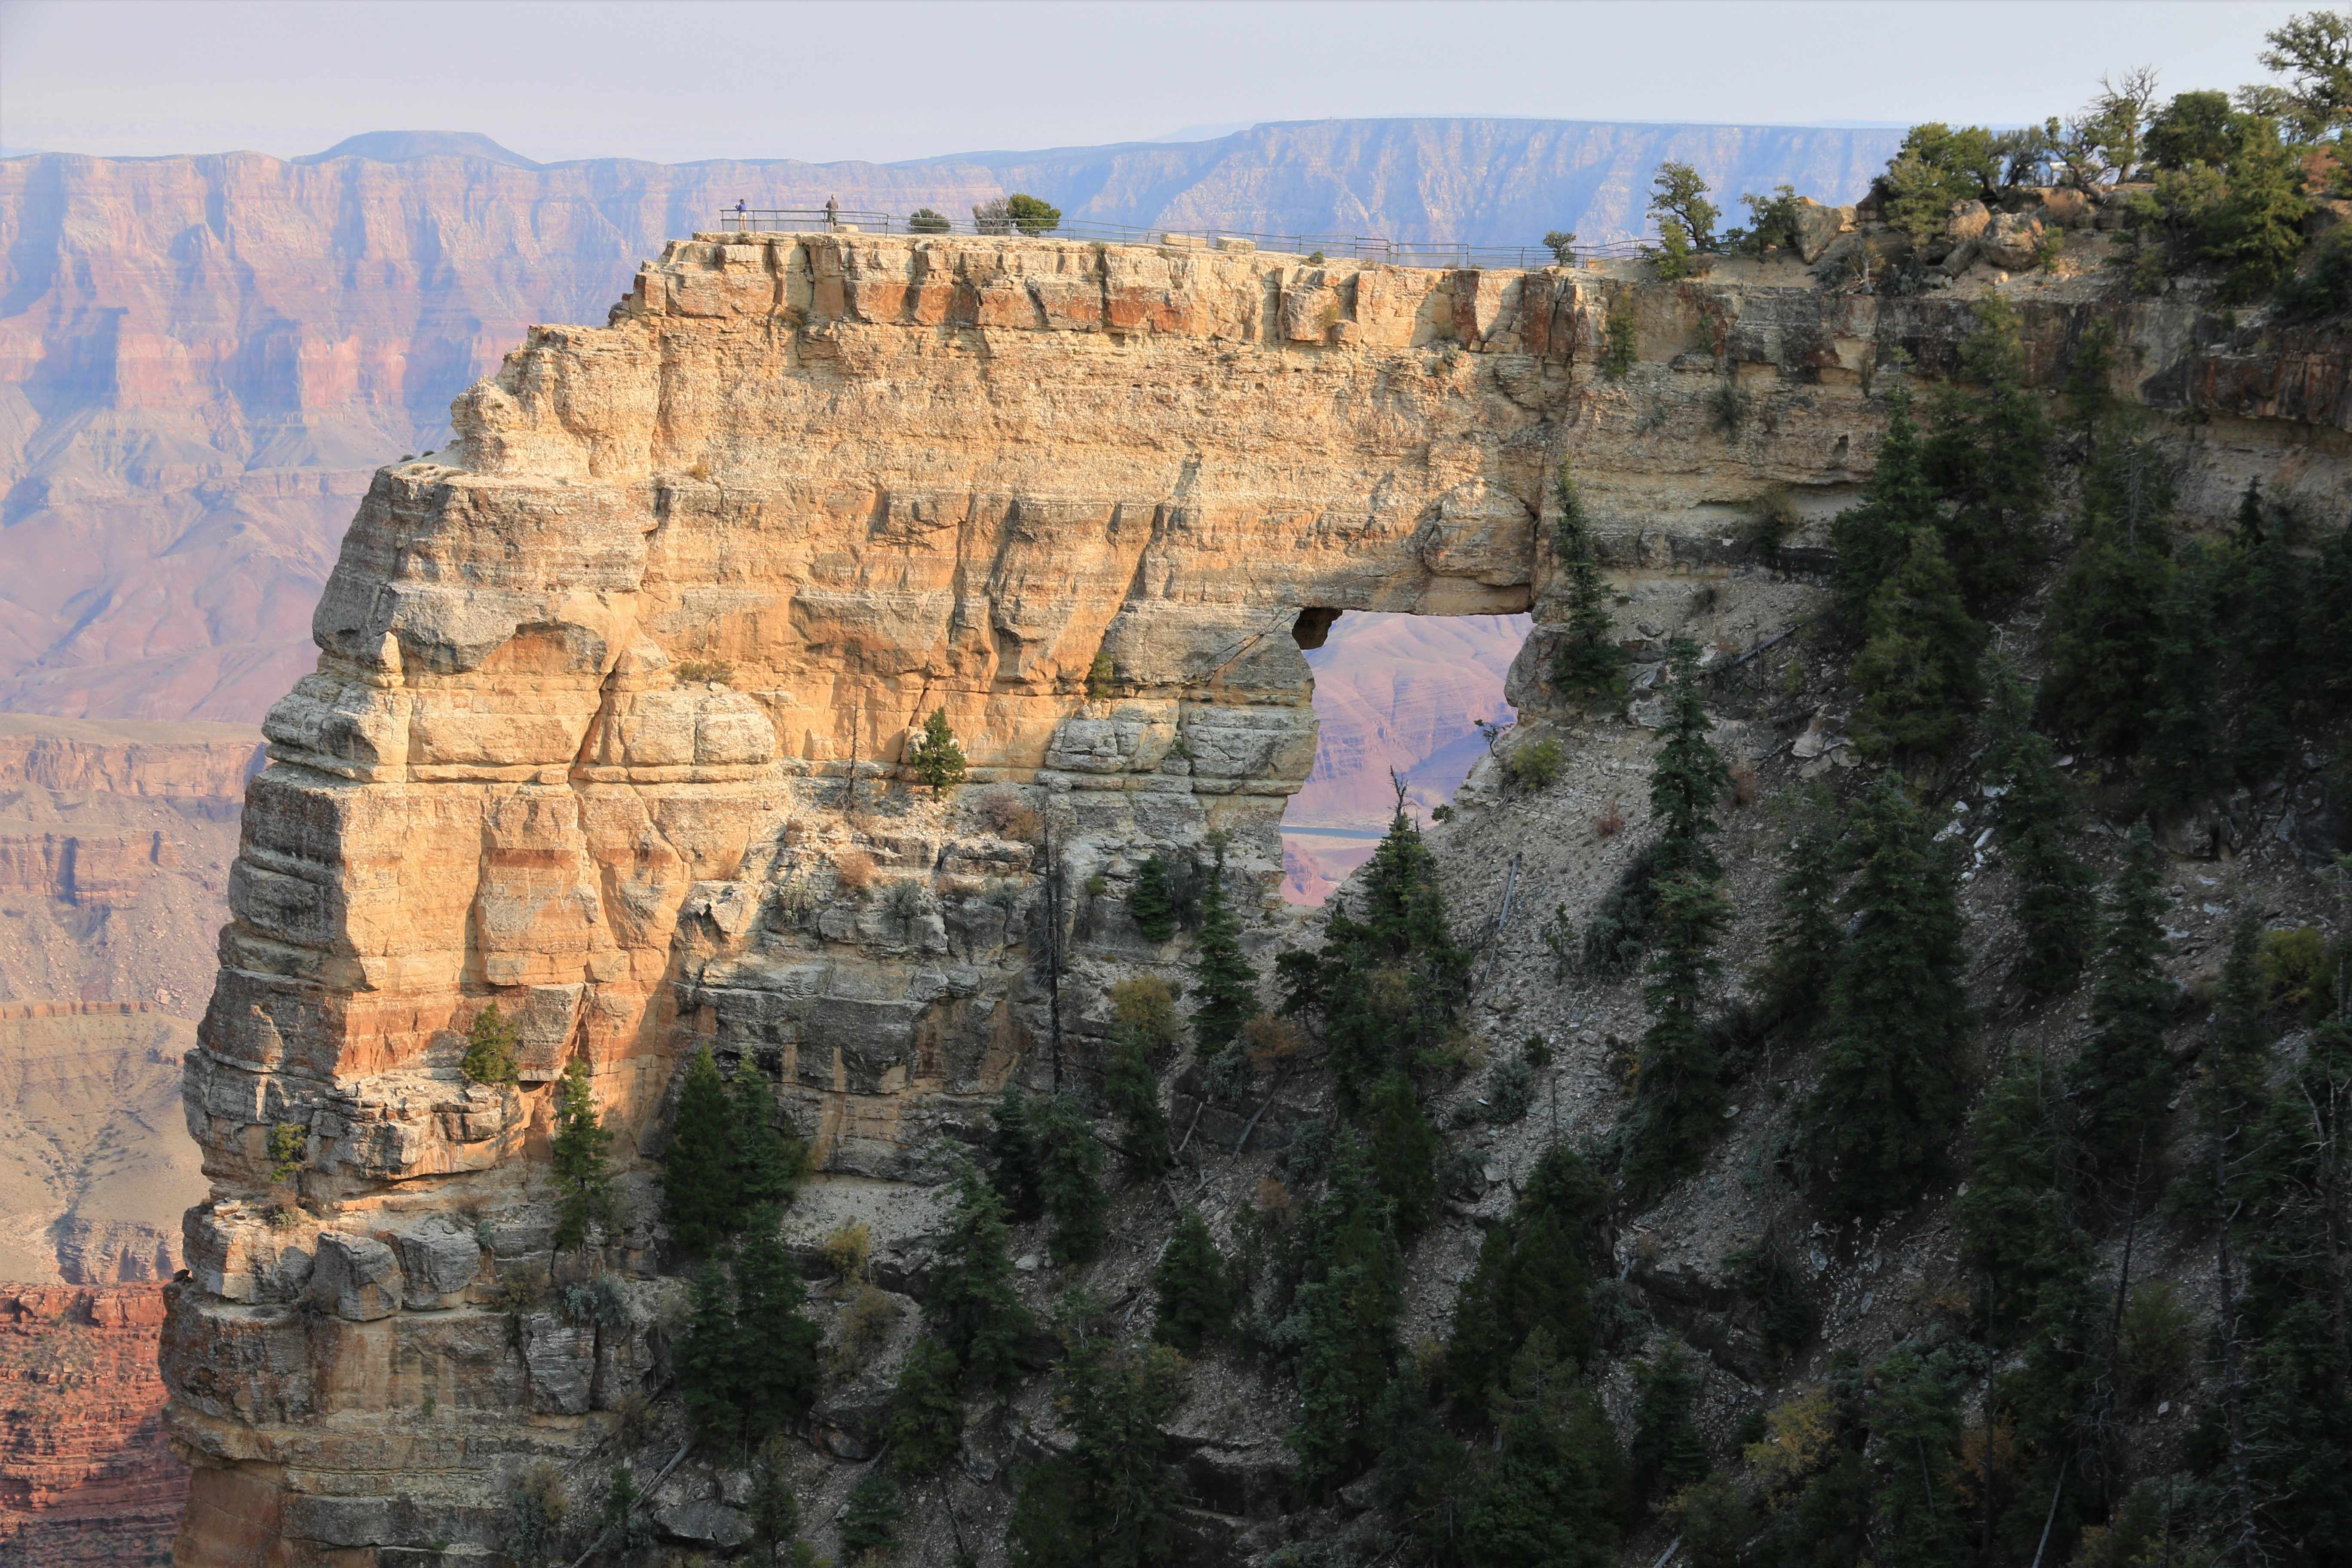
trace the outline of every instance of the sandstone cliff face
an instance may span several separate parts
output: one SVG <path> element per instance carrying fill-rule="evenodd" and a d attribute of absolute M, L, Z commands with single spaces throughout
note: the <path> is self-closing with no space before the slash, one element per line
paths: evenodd
<path fill-rule="evenodd" d="M 1810 609 L 1810 590 L 1744 563 L 1738 520 L 1770 483 L 1818 523 L 1867 476 L 1880 416 L 1865 384 L 1898 346 L 1933 376 L 1969 326 L 1962 297 L 1899 302 L 1819 290 L 1792 268 L 1727 268 L 1707 283 L 1665 287 L 1592 271 L 1448 272 L 1323 265 L 1244 250 L 776 235 L 695 237 L 646 268 L 605 329 L 541 328 L 453 409 L 454 447 L 376 476 L 314 619 L 320 660 L 266 721 L 271 761 L 249 790 L 216 990 L 186 1074 L 186 1110 L 215 1195 L 192 1213 L 163 1352 L 174 1439 L 199 1463 L 183 1563 L 306 1563 L 390 1546 L 496 1547 L 506 1486 L 535 1455 L 584 1464 L 627 1395 L 660 1375 L 677 1282 L 661 1279 L 646 1166 L 674 1067 L 698 1041 L 764 1069 L 837 1180 L 935 1181 L 935 1137 L 968 1132 L 976 1100 L 1099 1032 L 1104 984 L 1177 957 L 1133 931 L 1121 897 L 1145 854 L 1230 834 L 1230 865 L 1265 893 L 1255 941 L 1275 934 L 1279 816 L 1316 751 L 1302 638 L 1337 610 L 1536 616 L 1509 694 L 1543 714 L 1554 466 L 1572 454 L 1635 624 L 1684 575 L 1745 575 L 1692 626 L 1727 652 L 1780 631 Z M 551 1077 L 583 1058 L 633 1171 L 633 1218 L 606 1251 L 622 1305 L 578 1319 L 535 1303 L 551 1262 L 543 1152 Z M 2336 504 L 2342 479 L 2261 422 L 2275 405 L 2333 405 L 2321 374 L 2244 391 L 2201 424 L 2191 499 L 2231 498 L 2249 472 Z M 892 778 L 910 726 L 943 709 L 973 762 L 972 784 L 936 801 Z M 467 1022 L 491 999 L 523 1023 L 521 1088 L 468 1086 L 455 1070 Z M 2127 313 L 2121 376 L 2136 388 L 2196 353 L 2188 311 Z M 2022 295 L 2036 374 L 2054 375 L 2094 307 L 2062 289 Z M 1057 1005 L 1034 959 L 1045 878 L 1063 876 L 1074 951 Z M 1631 315 L 1643 362 L 1620 383 L 1591 368 L 1608 320 Z M 268 1142 L 279 1125 L 306 1139 L 294 1194 L 273 1195 Z M 1038 812 L 1049 837 L 1001 837 L 1019 806 Z"/>
<path fill-rule="evenodd" d="M 1785 180 L 1830 200 L 1856 195 L 1894 146 L 1891 132 L 1489 121 L 1339 121 L 1257 128 L 1214 142 L 952 157 L 893 165 L 593 161 L 553 166 L 467 156 L 273 158 L 249 153 L 123 160 L 47 154 L 0 161 L 0 511 L 16 573 L 0 592 L 0 707 L 33 712 L 253 721 L 310 665 L 306 624 L 352 507 L 378 462 L 442 443 L 448 403 L 537 321 L 594 321 L 630 267 L 741 198 L 756 207 L 937 208 L 957 214 L 1014 189 L 1040 193 L 1079 219 L 1138 225 L 1358 233 L 1517 246 L 1559 226 L 1600 236 L 1640 226 L 1638 191 L 1660 158 L 1690 160 L 1722 189 L 1768 189 Z"/>

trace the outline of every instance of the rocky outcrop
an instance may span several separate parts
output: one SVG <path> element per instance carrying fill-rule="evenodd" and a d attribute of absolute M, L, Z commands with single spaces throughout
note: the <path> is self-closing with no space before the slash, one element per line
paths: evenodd
<path fill-rule="evenodd" d="M 152 1353 L 163 1312 L 160 1285 L 95 1289 L 0 1287 L 0 1557 L 23 1568 L 69 1568 L 153 1560 L 170 1548 L 186 1496 L 188 1470 L 168 1449 L 160 1421 L 164 1394 Z"/>
<path fill-rule="evenodd" d="M 1536 618 L 1507 688 L 1523 712 L 1547 713 L 1555 468 L 1569 456 L 1643 647 L 1647 602 L 1738 574 L 1739 595 L 1675 615 L 1727 651 L 1793 625 L 1811 592 L 1750 560 L 1741 521 L 1768 487 L 1788 487 L 1802 548 L 1868 474 L 1881 416 L 1870 384 L 1896 357 L 1942 375 L 1971 324 L 1965 291 L 1906 300 L 1818 289 L 1791 265 L 1727 267 L 1706 282 L 1665 286 L 1598 270 L 1416 271 L 1217 247 L 777 235 L 696 237 L 646 267 L 604 328 L 541 328 L 453 409 L 454 447 L 377 474 L 313 621 L 320 659 L 265 721 L 270 762 L 250 786 L 216 988 L 186 1072 L 186 1109 L 214 1195 L 191 1214 L 163 1349 L 173 1438 L 198 1464 L 182 1563 L 310 1563 L 373 1546 L 496 1548 L 507 1489 L 535 1458 L 582 1462 L 660 1367 L 681 1284 L 664 1277 L 647 1172 L 675 1067 L 698 1043 L 765 1073 L 837 1179 L 936 1182 L 939 1140 L 970 1135 L 980 1099 L 1098 1037 L 1107 982 L 1175 960 L 1126 920 L 1124 894 L 1147 854 L 1223 851 L 1262 942 L 1278 921 L 1279 818 L 1316 749 L 1304 645 L 1349 609 Z M 629 1215 L 604 1249 L 603 1284 L 549 1304 L 548 1081 L 576 1058 L 619 1135 Z M 2250 471 L 2340 504 L 2334 485 L 2237 407 L 2207 410 L 2189 492 L 2231 499 Z M 2137 388 L 2202 341 L 2181 306 L 2125 312 L 2117 375 Z M 2034 375 L 2054 378 L 2095 306 L 2084 291 L 2020 290 Z M 471 1018 L 492 1001 L 520 1022 L 520 1086 L 470 1086 L 455 1070 Z M 937 710 L 963 740 L 971 782 L 935 797 L 901 775 L 909 731 Z M 1641 363 L 1613 381 L 1593 364 L 1612 320 L 1632 321 Z"/>
<path fill-rule="evenodd" d="M 237 800 L 247 780 L 262 761 L 260 737 L 247 726 L 223 723 L 87 721 L 0 712 L 0 787 L 29 785 L 58 792 L 99 793 L 138 798 Z"/>

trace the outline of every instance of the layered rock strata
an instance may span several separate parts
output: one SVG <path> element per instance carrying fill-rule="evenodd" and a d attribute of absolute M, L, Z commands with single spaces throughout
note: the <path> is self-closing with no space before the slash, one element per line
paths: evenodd
<path fill-rule="evenodd" d="M 977 1104 L 1016 1073 L 1055 1074 L 1099 1024 L 1106 982 L 1174 959 L 1133 931 L 1122 897 L 1148 853 L 1216 846 L 1275 924 L 1279 815 L 1315 754 L 1305 645 L 1346 610 L 1536 616 L 1509 689 L 1523 711 L 1545 712 L 1556 465 L 1570 455 L 1620 580 L 1747 574 L 1707 626 L 1725 651 L 1778 632 L 1809 609 L 1808 588 L 1755 572 L 1743 521 L 1766 489 L 1784 485 L 1810 531 L 1866 479 L 1881 418 L 1870 384 L 1896 358 L 1943 374 L 1971 322 L 1963 298 L 1891 301 L 1751 269 L 1669 287 L 1595 271 L 1423 272 L 1202 247 L 775 235 L 697 237 L 646 267 L 604 328 L 543 327 L 453 409 L 456 447 L 376 476 L 315 618 L 320 665 L 268 716 L 269 764 L 250 785 L 216 991 L 186 1072 L 186 1106 L 215 1196 L 190 1214 L 164 1350 L 173 1438 L 197 1464 L 183 1564 L 382 1561 L 391 1546 L 490 1552 L 514 1477 L 540 1458 L 583 1467 L 630 1395 L 660 1381 L 678 1286 L 662 1278 L 646 1168 L 676 1066 L 699 1042 L 761 1068 L 838 1178 L 929 1181 Z M 604 1250 L 601 1307 L 563 1296 L 545 1183 L 550 1079 L 578 1058 L 621 1139 L 632 1217 Z M 2205 416 L 2191 496 L 2230 496 L 2250 471 L 2317 487 L 2259 418 L 2329 398 L 2316 349 L 2308 384 L 2278 374 Z M 2189 311 L 2125 313 L 2119 380 L 2207 374 Z M 471 1086 L 456 1070 L 469 1020 L 492 1000 L 521 1022 L 521 1085 Z M 935 799 L 903 776 L 909 731 L 943 710 L 973 764 L 969 784 Z M 2021 294 L 2034 374 L 2054 377 L 2095 309 L 2062 289 Z M 1640 363 L 1612 381 L 1593 363 L 1612 316 L 1633 321 Z"/>
<path fill-rule="evenodd" d="M 169 1451 L 161 1425 L 164 1392 L 153 1361 L 155 1336 L 163 1314 L 160 1285 L 89 1289 L 0 1287 L 0 1558 L 24 1568 L 63 1568 L 156 1560 L 171 1547 L 187 1491 L 188 1468 Z"/>

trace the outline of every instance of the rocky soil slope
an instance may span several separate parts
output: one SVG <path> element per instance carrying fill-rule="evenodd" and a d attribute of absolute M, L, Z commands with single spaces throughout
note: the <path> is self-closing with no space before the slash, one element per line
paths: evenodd
<path fill-rule="evenodd" d="M 1122 912 L 1142 857 L 1226 832 L 1259 956 L 1295 928 L 1276 899 L 1279 813 L 1315 754 L 1303 645 L 1335 610 L 1536 617 L 1507 694 L 1545 722 L 1555 466 L 1574 458 L 1639 659 L 1680 627 L 1734 657 L 1809 616 L 1814 589 L 1755 569 L 1740 522 L 1769 488 L 1789 487 L 1801 548 L 1869 472 L 1884 406 L 1869 388 L 1897 353 L 1930 379 L 1948 374 L 1978 291 L 2015 296 L 2033 377 L 2047 385 L 2090 320 L 2119 326 L 2118 389 L 2195 415 L 2183 487 L 2194 514 L 2221 515 L 2250 476 L 2341 510 L 2342 374 L 2326 345 L 2217 337 L 2187 302 L 2117 308 L 2095 279 L 1969 278 L 1923 299 L 1823 289 L 1793 263 L 1728 265 L 1703 283 L 1667 286 L 1610 271 L 1418 272 L 1198 247 L 782 236 L 697 237 L 646 268 L 605 329 L 541 328 L 455 408 L 453 447 L 377 475 L 314 622 L 321 658 L 267 721 L 271 763 L 251 788 L 219 978 L 186 1081 L 214 1197 L 192 1215 L 164 1350 L 173 1438 L 199 1465 L 180 1561 L 200 1566 L 429 1544 L 465 1557 L 498 1550 L 520 1469 L 543 1458 L 585 1486 L 647 1433 L 634 1395 L 659 1388 L 685 1286 L 664 1273 L 648 1172 L 674 1073 L 695 1043 L 757 1066 L 814 1140 L 826 1174 L 793 1214 L 803 1240 L 845 1213 L 872 1218 L 881 1284 L 919 1290 L 943 1163 L 1009 1079 L 1041 1079 L 1101 1034 L 1104 985 L 1145 970 L 1182 977 L 1185 948 L 1147 942 Z M 627 1169 L 628 1221 L 604 1254 L 622 1304 L 585 1320 L 533 1294 L 551 1268 L 547 1084 L 569 1060 L 585 1063 Z M 1216 1534 L 1266 1543 L 1285 1411 L 1255 1381 L 1205 1378 L 1175 1431 Z M 1511 851 L 1577 919 L 1633 835 L 1590 844 L 1570 821 L 1524 820 L 1502 839 L 1472 811 L 1448 869 L 1473 929 Z M 1560 1033 L 1563 1118 L 1601 1111 L 1612 1006 L 1534 996 L 1519 923 L 1481 991 L 1501 1028 Z M 803 1479 L 817 1538 L 872 1446 L 881 1360 L 825 1398 Z M 1638 821 L 1648 744 L 1637 726 L 1575 734 L 1574 813 L 1606 790 Z M 919 1560 L 944 1562 L 954 1518 L 1001 1516 L 1019 1421 L 947 1483 L 959 1514 L 924 1513 Z M 965 740 L 972 781 L 944 799 L 910 789 L 897 766 L 910 727 L 939 709 Z M 454 1070 L 468 1020 L 492 999 L 522 1021 L 520 1088 L 469 1086 Z M 1167 1216 L 1139 1193 L 1087 1284 L 1129 1300 Z M 1442 1321 L 1471 1229 L 1423 1240 L 1411 1279 L 1414 1332 Z M 674 1537 L 691 1542 L 735 1482 L 688 1465 L 656 1500 Z M 1202 1203 L 1222 1216 L 1263 1173 L 1244 1160 L 1204 1164 Z M 1041 910 L 1072 910 L 1059 994 L 1040 974 Z M 1522 1154 L 1511 1133 L 1478 1169 L 1481 1203 L 1502 1205 Z M 1632 321 L 1639 362 L 1619 379 L 1594 365 L 1610 322 Z M 273 1135 L 302 1149 L 290 1184 L 273 1185 Z M 1042 1426 L 1042 1387 L 1015 1408 Z"/>

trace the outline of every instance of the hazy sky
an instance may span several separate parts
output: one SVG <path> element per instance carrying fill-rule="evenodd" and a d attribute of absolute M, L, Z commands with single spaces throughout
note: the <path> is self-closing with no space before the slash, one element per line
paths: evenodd
<path fill-rule="evenodd" d="M 2168 91 L 2257 80 L 2261 34 L 2305 5 L 2195 3 L 1853 3 L 1272 4 L 716 3 L 656 0 L 571 4 L 486 0 L 0 0 L 0 145 L 121 154 L 251 149 L 286 156 L 318 151 L 355 132 L 393 129 L 476 130 L 538 160 L 621 154 L 669 162 L 720 157 L 894 160 L 942 153 L 1141 140 L 1202 124 L 1351 116 L 1457 114 L 1748 122 L 1964 121 L 2014 123 L 2078 108 L 2103 71 L 2153 63 Z"/>

